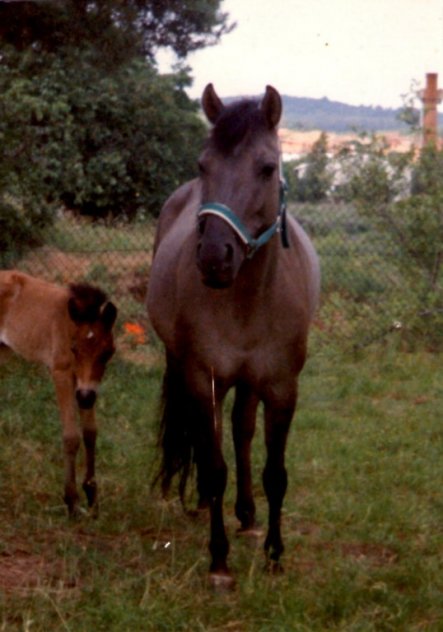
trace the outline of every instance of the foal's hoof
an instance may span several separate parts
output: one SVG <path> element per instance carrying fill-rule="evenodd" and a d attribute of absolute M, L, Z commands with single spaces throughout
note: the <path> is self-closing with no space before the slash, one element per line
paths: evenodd
<path fill-rule="evenodd" d="M 283 567 L 280 561 L 272 560 L 273 559 L 268 559 L 266 563 L 266 568 L 265 566 L 266 571 L 269 575 L 276 576 L 283 575 L 284 571 Z"/>
<path fill-rule="evenodd" d="M 221 573 L 211 572 L 209 575 L 209 582 L 211 587 L 215 592 L 220 593 L 225 593 L 234 590 L 235 586 L 235 581 L 233 577 L 229 574 L 225 573 Z"/>
<path fill-rule="evenodd" d="M 75 520 L 79 518 L 81 514 L 78 503 L 78 498 L 73 498 L 65 495 L 63 499 L 68 513 L 68 518 L 71 520 Z"/>
<path fill-rule="evenodd" d="M 92 480 L 84 481 L 82 487 L 87 497 L 88 509 L 88 515 L 94 519 L 98 518 L 99 510 L 99 506 L 97 496 L 97 484 L 95 480 L 91 479 Z"/>

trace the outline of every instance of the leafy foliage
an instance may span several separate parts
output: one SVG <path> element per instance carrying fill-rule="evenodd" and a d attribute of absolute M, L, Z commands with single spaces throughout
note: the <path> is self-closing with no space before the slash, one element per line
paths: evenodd
<path fill-rule="evenodd" d="M 429 195 L 438 195 L 442 193 L 443 187 L 443 151 L 439 151 L 431 145 L 424 148 L 421 153 L 418 161 L 414 168 L 412 182 L 412 193 L 415 194 L 425 193 Z"/>
<path fill-rule="evenodd" d="M 366 147 L 365 160 L 361 160 L 349 182 L 350 194 L 360 213 L 365 217 L 383 234 L 388 234 L 396 245 L 395 260 L 404 284 L 403 290 L 408 299 L 410 307 L 409 321 L 407 325 L 410 334 L 426 339 L 431 346 L 440 346 L 443 342 L 441 334 L 443 327 L 443 153 L 432 147 L 425 147 L 416 163 L 412 153 L 403 156 L 389 155 L 375 141 Z M 402 194 L 405 173 L 410 170 L 412 195 Z"/>
<path fill-rule="evenodd" d="M 153 0 L 101 0 L 47 0 L 0 4 L 0 203 L 2 207 L 2 228 L 3 266 L 30 247 L 44 239 L 44 231 L 51 224 L 56 209 L 64 205 L 80 213 L 96 217 L 122 217 L 130 219 L 157 214 L 165 198 L 179 183 L 193 176 L 196 153 L 205 128 L 197 115 L 197 107 L 183 91 L 190 81 L 187 71 L 182 65 L 171 75 L 159 76 L 154 60 L 159 47 L 170 47 L 179 58 L 184 58 L 189 52 L 214 43 L 231 28 L 227 15 L 219 10 L 220 0 L 161 1 Z"/>
<path fill-rule="evenodd" d="M 54 53 L 67 48 L 91 48 L 95 50 L 97 59 L 102 58 L 107 65 L 129 60 L 136 56 L 154 58 L 158 47 L 171 47 L 181 59 L 190 52 L 217 42 L 221 36 L 233 27 L 227 23 L 228 15 L 219 10 L 220 0 L 188 0 L 185 4 L 180 0 L 169 0 L 163 3 L 156 0 L 102 0 L 98 1 L 84 0 L 47 0 L 43 2 L 28 2 L 0 3 L 0 40 L 21 50 L 31 47 L 36 50 Z"/>
<path fill-rule="evenodd" d="M 188 77 L 182 73 L 170 76 L 159 76 L 151 64 L 136 59 L 110 74 L 103 74 L 91 60 L 88 51 L 78 51 L 65 56 L 28 53 L 20 55 L 17 64 L 4 64 L 0 77 L 1 88 L 0 105 L 3 114 L 0 128 L 8 139 L 7 153 L 16 157 L 16 161 L 8 163 L 9 176 L 16 174 L 16 180 L 25 180 L 30 188 L 31 196 L 45 204 L 48 200 L 61 201 L 69 207 L 93 216 L 125 216 L 132 219 L 141 213 L 156 214 L 168 192 L 192 175 L 197 149 L 205 128 L 196 115 L 196 107 L 187 97 L 183 89 Z"/>
<path fill-rule="evenodd" d="M 319 138 L 313 145 L 311 150 L 307 155 L 301 166 L 290 164 L 287 169 L 288 174 L 290 197 L 293 201 L 302 202 L 315 202 L 323 200 L 327 195 L 331 182 L 331 177 L 328 171 L 328 156 L 327 135 L 322 133 Z M 299 173 L 304 166 L 302 175 Z"/>

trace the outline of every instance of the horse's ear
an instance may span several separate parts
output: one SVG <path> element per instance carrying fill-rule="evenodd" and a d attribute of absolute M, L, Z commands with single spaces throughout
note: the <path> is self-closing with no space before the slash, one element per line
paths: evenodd
<path fill-rule="evenodd" d="M 269 127 L 271 129 L 275 128 L 278 124 L 280 120 L 282 112 L 282 103 L 280 95 L 276 89 L 269 85 L 266 86 L 266 91 L 261 104 L 261 108 L 264 114 Z"/>
<path fill-rule="evenodd" d="M 209 121 L 214 125 L 224 108 L 224 106 L 222 102 L 216 93 L 212 83 L 209 83 L 204 90 L 202 97 L 202 107 L 205 114 Z"/>
<path fill-rule="evenodd" d="M 102 311 L 101 315 L 101 319 L 105 328 L 110 331 L 114 325 L 117 315 L 117 309 L 113 302 L 108 301 Z"/>

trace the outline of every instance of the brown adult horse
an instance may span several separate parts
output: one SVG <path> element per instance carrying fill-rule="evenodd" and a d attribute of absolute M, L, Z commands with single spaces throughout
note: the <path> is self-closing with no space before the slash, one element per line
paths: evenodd
<path fill-rule="evenodd" d="M 0 271 L 0 345 L 5 345 L 26 359 L 44 364 L 48 367 L 52 375 L 62 423 L 65 467 L 65 480 L 64 499 L 70 515 L 76 514 L 78 499 L 75 462 L 80 443 L 80 433 L 76 421 L 76 407 L 79 411 L 86 454 L 86 470 L 83 486 L 90 509 L 96 514 L 98 508 L 95 475 L 95 448 L 97 431 L 94 408 L 98 386 L 103 376 L 107 364 L 114 352 L 112 329 L 117 313 L 116 308 L 99 288 L 81 284 L 61 287 L 16 271 Z"/>
<path fill-rule="evenodd" d="M 276 129 L 282 109 L 279 93 L 269 85 L 261 102 L 245 100 L 224 107 L 210 83 L 203 92 L 203 111 L 214 126 L 199 161 L 200 177 L 179 188 L 167 201 L 160 215 L 148 292 L 148 309 L 153 326 L 166 346 L 167 366 L 164 382 L 164 405 L 161 440 L 163 456 L 160 478 L 166 492 L 175 473 L 181 473 L 180 491 L 182 496 L 192 461 L 197 464 L 197 483 L 201 504 L 208 503 L 210 510 L 211 579 L 216 584 L 229 584 L 233 581 L 227 566 L 228 545 L 223 518 L 223 499 L 228 473 L 221 446 L 222 401 L 231 386 L 236 389 L 232 420 L 237 472 L 237 497 L 235 510 L 244 532 L 255 527 L 255 508 L 251 490 L 250 451 L 259 401 L 264 403 L 267 458 L 263 474 L 263 482 L 269 505 L 269 521 L 265 547 L 270 565 L 276 567 L 283 549 L 280 526 L 281 508 L 287 485 L 287 476 L 284 461 L 285 445 L 296 402 L 297 378 L 305 362 L 308 330 L 318 299 L 319 285 L 319 267 L 315 251 L 303 230 L 291 217 L 285 218 L 283 187 L 281 180 L 279 144 Z"/>

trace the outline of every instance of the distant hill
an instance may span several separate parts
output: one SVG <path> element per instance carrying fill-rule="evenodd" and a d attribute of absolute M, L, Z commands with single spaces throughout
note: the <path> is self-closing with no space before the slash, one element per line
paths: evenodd
<path fill-rule="evenodd" d="M 398 119 L 402 108 L 384 108 L 380 106 L 353 106 L 326 98 L 319 99 L 282 95 L 284 111 L 281 125 L 286 128 L 297 130 L 317 130 L 340 133 L 355 131 L 377 132 L 384 131 L 409 131 L 409 127 Z M 443 127 L 443 114 L 439 114 L 439 127 Z M 232 97 L 225 100 L 230 102 L 241 97 Z"/>
<path fill-rule="evenodd" d="M 316 99 L 282 95 L 284 110 L 282 126 L 292 129 L 316 129 L 324 131 L 343 132 L 348 132 L 352 130 L 365 131 L 377 131 L 398 130 L 407 131 L 408 127 L 398 119 L 401 109 L 366 106 L 354 106 L 324 98 Z"/>

